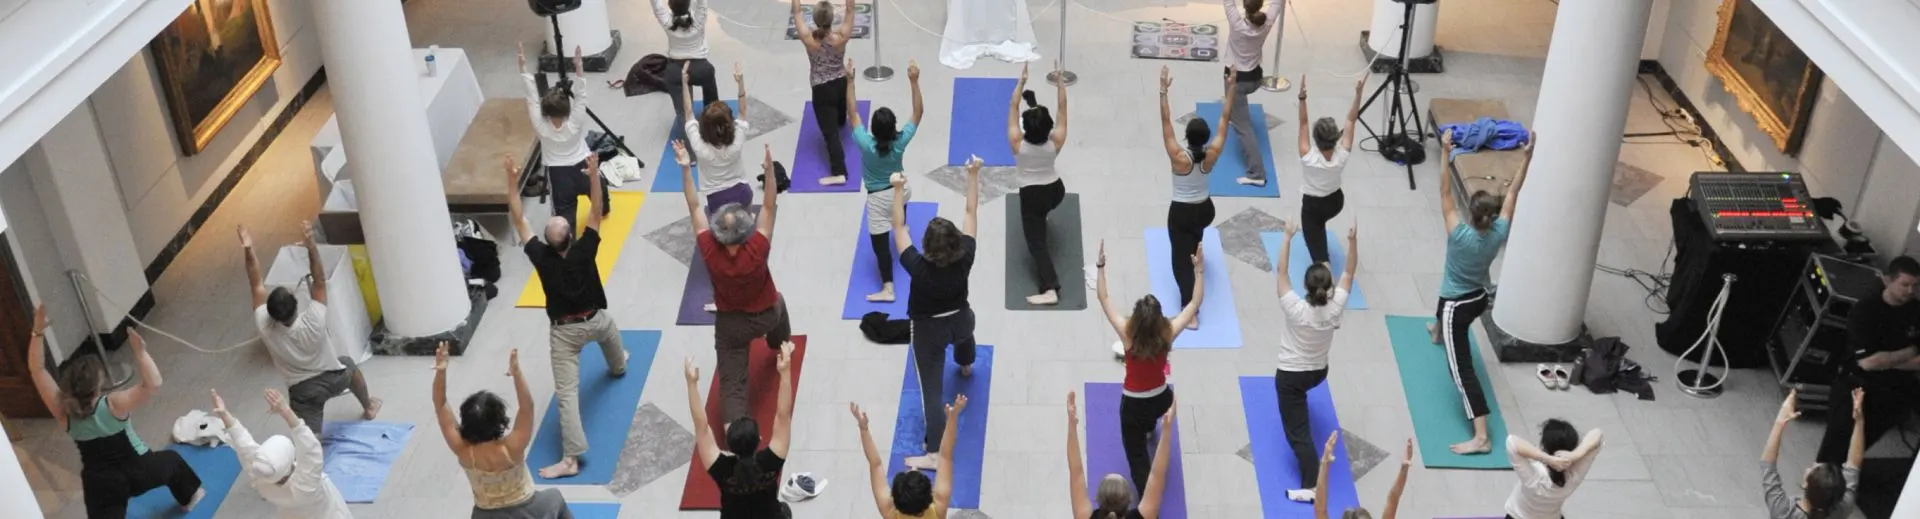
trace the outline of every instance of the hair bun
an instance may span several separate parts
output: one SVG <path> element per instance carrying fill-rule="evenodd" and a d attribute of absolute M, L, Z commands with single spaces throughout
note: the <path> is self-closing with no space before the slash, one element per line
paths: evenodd
<path fill-rule="evenodd" d="M 1035 108 L 1039 107 L 1036 94 L 1033 90 L 1024 90 L 1021 95 L 1023 99 L 1028 105 L 1030 107 Z"/>

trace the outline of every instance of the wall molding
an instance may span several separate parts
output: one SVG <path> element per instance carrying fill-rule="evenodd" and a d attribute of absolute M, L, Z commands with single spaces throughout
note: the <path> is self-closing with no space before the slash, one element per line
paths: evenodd
<path fill-rule="evenodd" d="M 1702 112 L 1695 106 L 1660 62 L 1656 60 L 1644 59 L 1639 62 L 1638 73 L 1653 75 L 1660 86 L 1676 103 L 1680 109 L 1685 111 L 1700 131 L 1702 138 L 1708 142 L 1711 147 L 1711 152 L 1722 162 L 1725 169 L 1730 172 L 1743 172 L 1747 171 L 1733 154 L 1731 150 L 1708 123 Z"/>

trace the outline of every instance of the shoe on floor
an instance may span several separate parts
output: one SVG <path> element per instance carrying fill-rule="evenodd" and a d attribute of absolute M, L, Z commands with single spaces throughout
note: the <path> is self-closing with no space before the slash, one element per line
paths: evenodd
<path fill-rule="evenodd" d="M 1305 489 L 1290 489 L 1286 491 L 1287 498 L 1292 501 L 1302 503 L 1312 503 L 1315 498 L 1316 490 L 1311 488 Z"/>
<path fill-rule="evenodd" d="M 1556 365 L 1552 367 L 1553 376 L 1557 379 L 1559 390 L 1565 390 L 1571 389 L 1572 382 L 1569 368 L 1564 365 Z"/>
<path fill-rule="evenodd" d="M 1558 380 L 1554 372 L 1554 368 L 1546 364 L 1536 364 L 1536 378 L 1541 381 L 1546 388 L 1551 390 L 1560 389 Z"/>

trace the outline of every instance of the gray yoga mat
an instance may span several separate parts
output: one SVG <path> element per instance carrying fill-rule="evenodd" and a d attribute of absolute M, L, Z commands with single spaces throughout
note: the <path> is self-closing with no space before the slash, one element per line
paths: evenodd
<path fill-rule="evenodd" d="M 1039 292 L 1033 266 L 1034 261 L 1028 251 L 1020 215 L 1020 196 L 1015 193 L 1007 195 L 1003 204 L 1006 208 L 1006 240 L 1005 300 L 1007 310 L 1082 310 L 1087 308 L 1087 295 L 1080 206 L 1078 194 L 1068 192 L 1058 207 L 1049 214 L 1048 235 L 1049 250 L 1061 285 L 1059 304 L 1048 306 L 1031 305 L 1024 298 Z"/>

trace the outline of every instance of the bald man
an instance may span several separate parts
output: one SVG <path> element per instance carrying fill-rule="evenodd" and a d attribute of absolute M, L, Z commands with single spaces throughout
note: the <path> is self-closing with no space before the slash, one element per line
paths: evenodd
<path fill-rule="evenodd" d="M 768 262 L 778 197 L 777 178 L 784 173 L 771 159 L 770 148 L 764 148 L 762 184 L 764 200 L 757 216 L 740 202 L 725 202 L 709 215 L 701 207 L 693 186 L 690 155 L 682 141 L 674 141 L 676 160 L 682 170 L 683 192 L 700 257 L 709 271 L 714 294 L 717 365 L 715 370 L 721 394 L 723 424 L 749 415 L 748 374 L 751 341 L 764 337 L 766 346 L 776 351 L 791 337 L 790 321 L 786 305 L 771 276 Z"/>
<path fill-rule="evenodd" d="M 539 470 L 542 478 L 552 479 L 573 476 L 579 472 L 580 458 L 588 449 L 579 411 L 579 355 L 587 342 L 597 342 L 613 377 L 625 376 L 627 369 L 627 358 L 616 323 L 606 314 L 607 302 L 596 261 L 600 238 L 598 230 L 605 201 L 604 187 L 599 182 L 589 181 L 591 209 L 585 217 L 584 228 L 576 237 L 568 220 L 558 215 L 549 218 L 540 239 L 535 238 L 524 216 L 518 188 L 520 169 L 512 157 L 505 157 L 510 218 L 542 284 L 547 303 L 546 311 L 550 324 L 550 358 L 559 410 L 563 452 L 559 462 Z M 590 180 L 599 178 L 598 159 L 589 154 L 584 173 Z"/>

